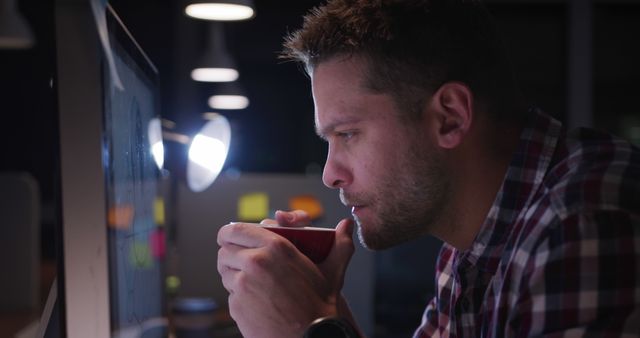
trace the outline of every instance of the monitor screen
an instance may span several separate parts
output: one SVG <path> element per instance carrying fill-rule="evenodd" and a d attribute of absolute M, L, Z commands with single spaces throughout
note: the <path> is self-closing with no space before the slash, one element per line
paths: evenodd
<path fill-rule="evenodd" d="M 90 0 L 59 0 L 56 5 L 57 80 L 60 150 L 61 252 L 58 295 L 63 335 L 67 337 L 101 337 L 162 336 L 164 327 L 163 276 L 164 237 L 162 207 L 159 185 L 159 169 L 153 154 L 155 138 L 161 133 L 159 120 L 158 75 L 155 68 L 112 9 L 108 5 L 102 25 L 92 10 Z M 112 66 L 123 86 L 118 89 Z M 108 36 L 109 43 L 106 48 L 100 34 Z"/>
<path fill-rule="evenodd" d="M 124 90 L 117 89 L 109 72 L 108 63 L 103 62 L 104 128 L 104 162 L 108 217 L 109 260 L 111 323 L 112 332 L 117 333 L 140 325 L 145 321 L 163 316 L 162 263 L 164 255 L 164 234 L 160 192 L 158 188 L 158 167 L 152 153 L 152 140 L 150 136 L 158 116 L 157 74 L 151 64 L 125 30 L 111 10 L 107 21 L 113 60 Z"/>

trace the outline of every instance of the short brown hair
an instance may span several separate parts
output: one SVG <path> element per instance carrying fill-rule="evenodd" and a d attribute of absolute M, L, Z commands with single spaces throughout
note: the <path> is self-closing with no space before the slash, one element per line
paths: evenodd
<path fill-rule="evenodd" d="M 310 74 L 319 63 L 337 56 L 361 56 L 366 63 L 367 86 L 377 92 L 391 93 L 400 111 L 408 112 L 410 117 L 419 118 L 425 99 L 446 82 L 459 81 L 468 85 L 475 95 L 494 116 L 503 118 L 503 111 L 511 107 L 510 99 L 516 100 L 518 93 L 504 48 L 491 15 L 478 0 L 330 0 L 325 4 L 315 8 L 305 17 L 303 27 L 285 38 L 282 57 L 302 62 Z"/>

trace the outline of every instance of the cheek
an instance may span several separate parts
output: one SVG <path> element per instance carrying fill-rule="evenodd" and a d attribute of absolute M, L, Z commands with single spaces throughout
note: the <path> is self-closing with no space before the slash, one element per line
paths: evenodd
<path fill-rule="evenodd" d="M 370 133 L 368 139 L 363 139 L 355 145 L 349 148 L 348 153 L 352 170 L 356 179 L 360 181 L 362 186 L 372 189 L 369 185 L 374 185 L 382 183 L 388 183 L 394 180 L 395 175 L 402 171 L 403 163 L 407 164 L 407 135 L 389 133 L 400 128 L 392 126 L 386 129 L 382 128 L 381 132 L 377 133 Z"/>
<path fill-rule="evenodd" d="M 389 181 L 394 176 L 398 169 L 399 159 L 395 157 L 393 153 L 389 153 L 386 149 L 379 149 L 371 153 L 364 154 L 360 157 L 354 170 L 354 174 L 361 179 L 362 184 L 370 188 L 376 188 L 375 186 L 380 184 L 384 181 Z"/>

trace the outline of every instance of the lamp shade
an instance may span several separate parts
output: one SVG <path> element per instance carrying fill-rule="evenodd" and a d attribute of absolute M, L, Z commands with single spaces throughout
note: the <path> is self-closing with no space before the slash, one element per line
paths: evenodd
<path fill-rule="evenodd" d="M 233 21 L 246 20 L 252 18 L 255 14 L 253 1 L 249 0 L 221 0 L 217 1 L 190 1 L 188 5 L 185 8 L 185 13 L 191 17 L 204 20 L 221 21 Z"/>
<path fill-rule="evenodd" d="M 189 147 L 186 174 L 187 183 L 190 189 L 195 192 L 199 192 L 204 190 L 211 185 L 221 171 L 227 156 L 231 135 L 231 130 L 227 119 L 221 115 L 217 115 L 209 120 L 202 128 L 199 133 L 194 136 Z"/>
<path fill-rule="evenodd" d="M 228 82 L 237 80 L 239 76 L 235 62 L 226 47 L 225 38 L 222 24 L 218 23 L 211 23 L 209 29 L 208 42 L 205 51 L 199 58 L 191 74 L 192 79 L 196 81 L 207 82 Z"/>

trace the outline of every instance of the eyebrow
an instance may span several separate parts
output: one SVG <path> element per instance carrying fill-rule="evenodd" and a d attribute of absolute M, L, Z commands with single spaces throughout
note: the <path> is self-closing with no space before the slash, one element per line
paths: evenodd
<path fill-rule="evenodd" d="M 346 124 L 351 124 L 359 121 L 361 118 L 350 116 L 341 118 L 340 118 L 327 125 L 320 129 L 316 126 L 316 134 L 322 139 L 326 140 L 328 135 L 332 133 L 340 126 Z"/>

